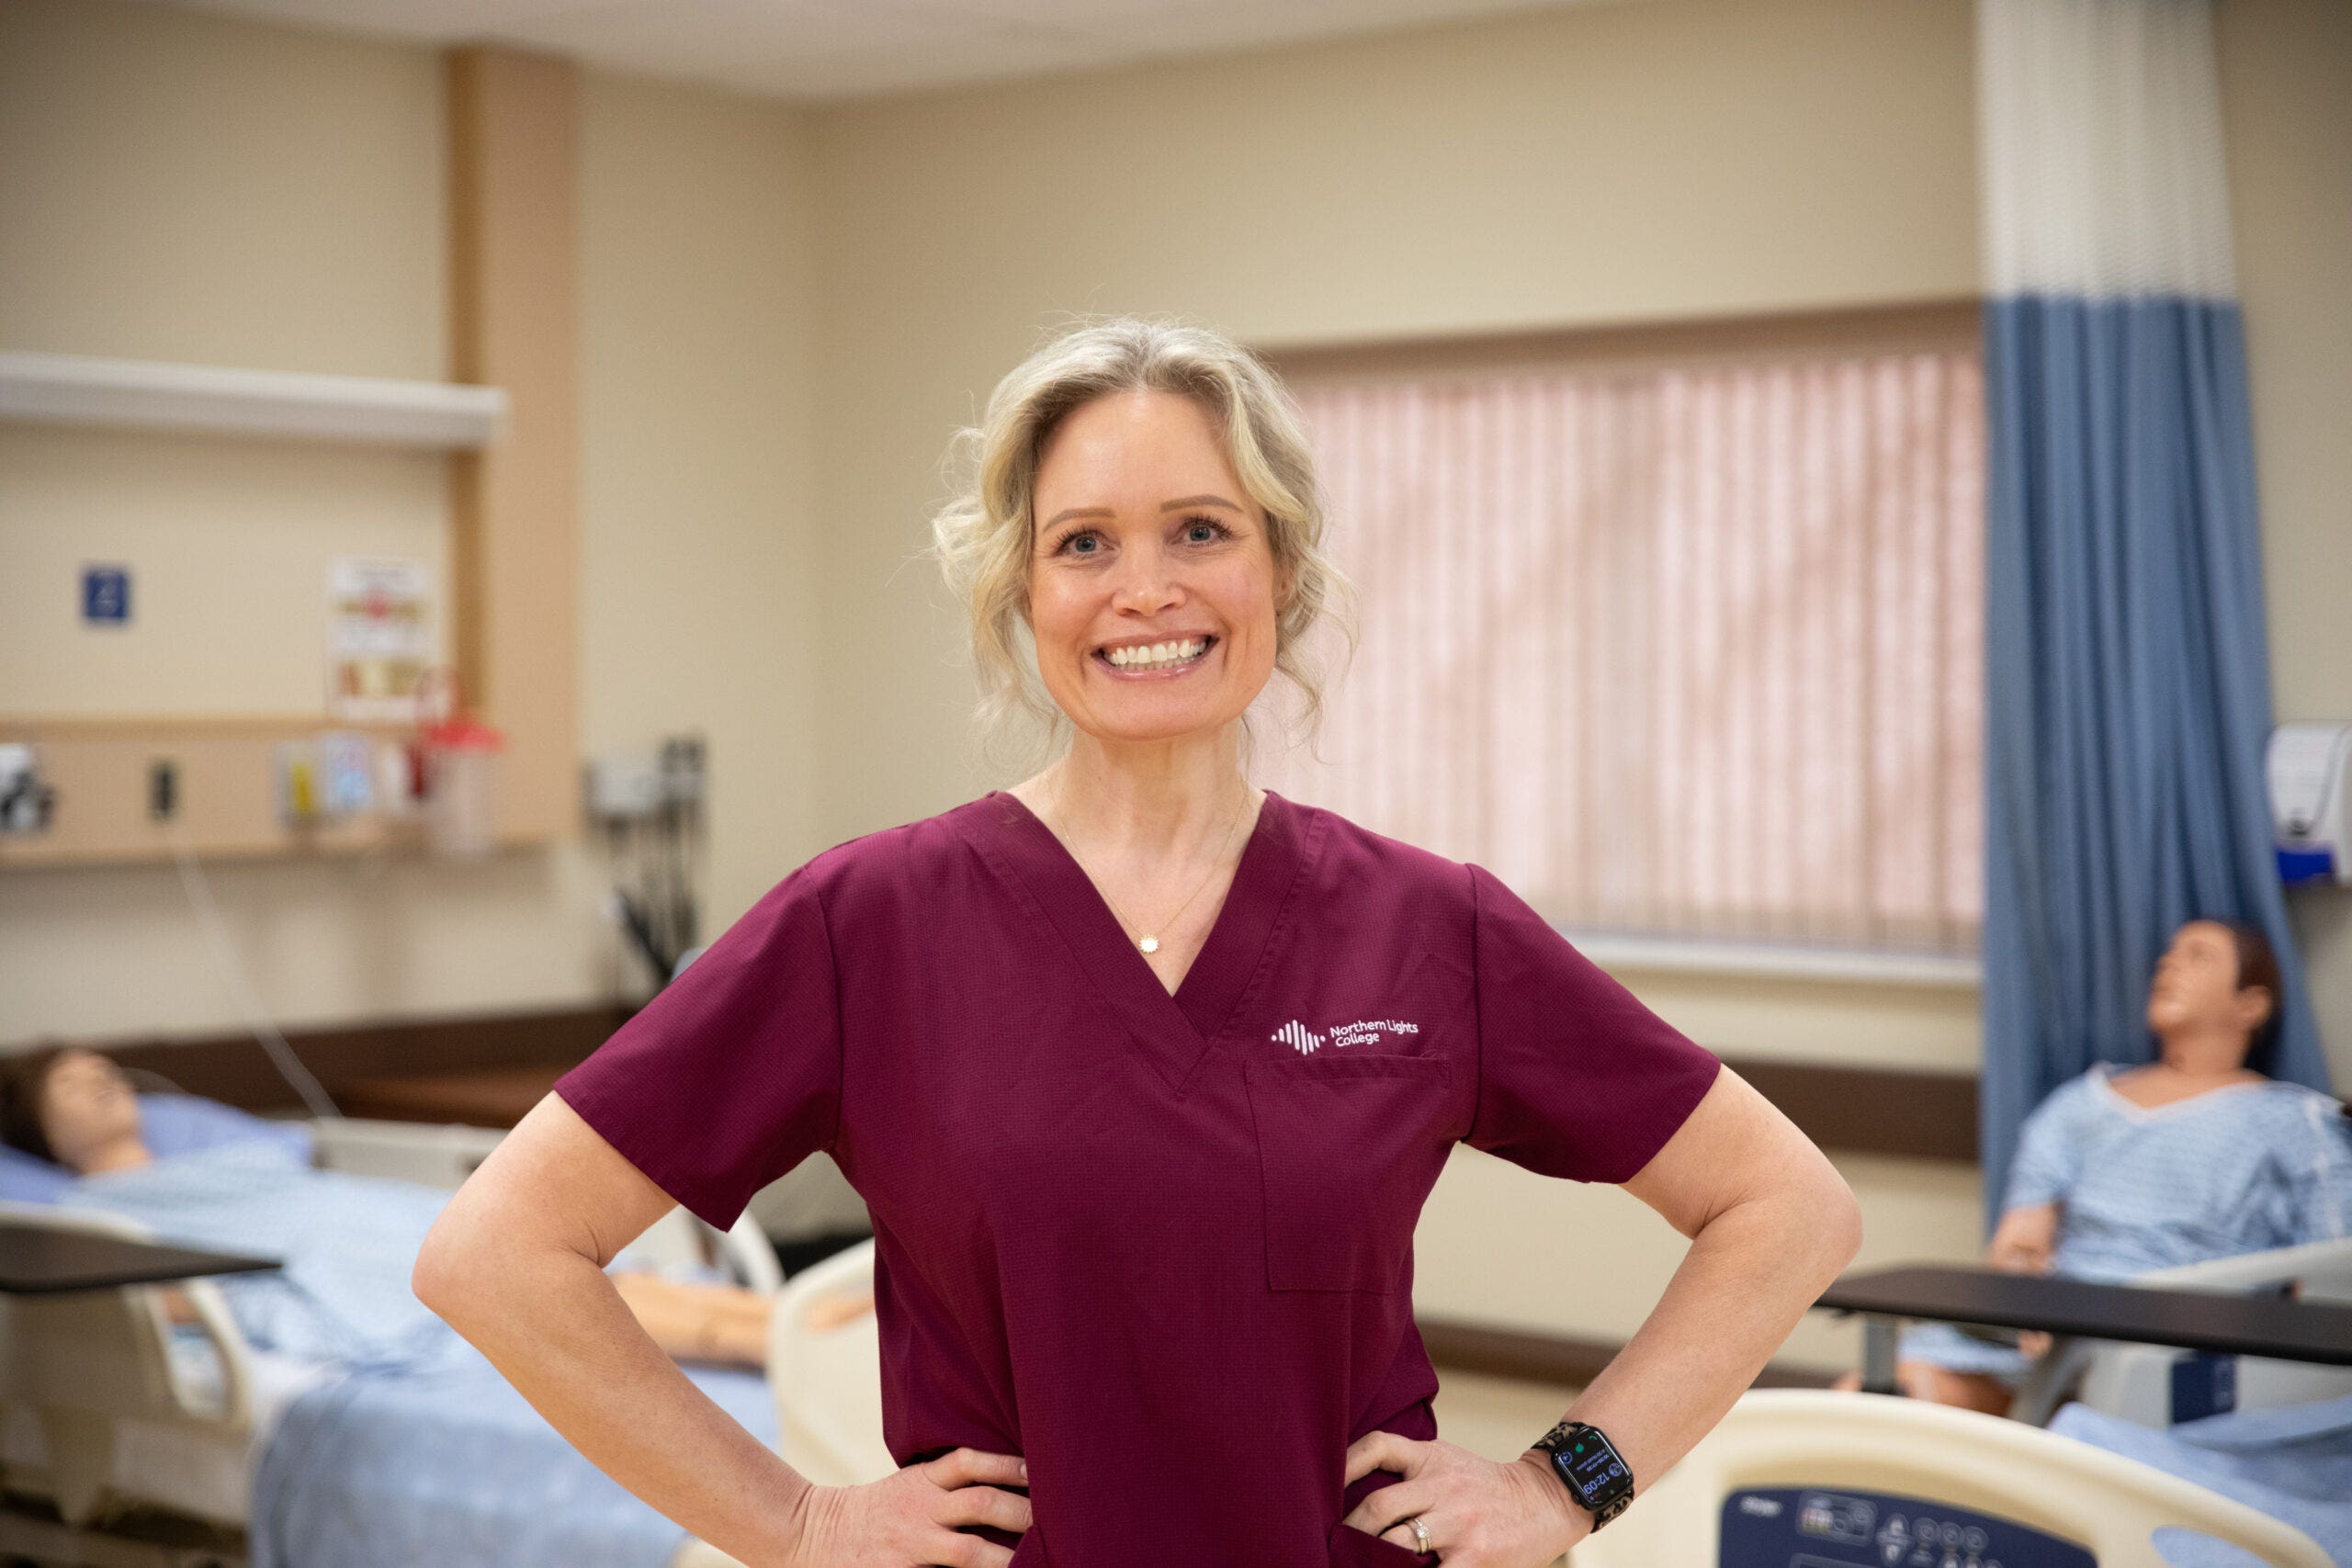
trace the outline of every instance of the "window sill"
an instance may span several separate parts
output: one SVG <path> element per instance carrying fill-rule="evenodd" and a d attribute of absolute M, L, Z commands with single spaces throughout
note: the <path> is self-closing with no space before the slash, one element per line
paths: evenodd
<path fill-rule="evenodd" d="M 1580 953 L 1606 970 L 1973 990 L 1982 984 L 1982 965 L 1975 956 L 1883 952 L 1762 942 L 1737 942 L 1560 930 Z"/>

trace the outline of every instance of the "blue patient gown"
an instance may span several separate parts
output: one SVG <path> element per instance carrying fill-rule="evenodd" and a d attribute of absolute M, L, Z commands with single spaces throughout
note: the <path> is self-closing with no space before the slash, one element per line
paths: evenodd
<path fill-rule="evenodd" d="M 2119 1067 L 2102 1062 L 2052 1092 L 2027 1119 L 2005 1197 L 2004 1211 L 2053 1201 L 2061 1204 L 2053 1272 L 2087 1280 L 2119 1283 L 2149 1271 L 2344 1236 L 2352 1230 L 2352 1133 L 2336 1101 L 2300 1085 L 2267 1080 L 2222 1088 L 2169 1105 L 2145 1109 L 2130 1102 L 2110 1083 Z M 2021 1354 L 1936 1323 L 1905 1333 L 1901 1356 L 2015 1381 L 2030 1364 Z"/>
<path fill-rule="evenodd" d="M 279 1418 L 256 1463 L 248 1534 L 253 1568 L 371 1568 L 412 1563 L 441 1568 L 662 1568 L 684 1533 L 595 1468 L 530 1407 L 494 1368 L 413 1295 L 409 1280 L 424 1237 L 450 1194 L 418 1184 L 314 1169 L 281 1144 L 237 1143 L 156 1160 L 148 1166 L 81 1179 L 61 1194 L 60 1204 L 102 1209 L 141 1221 L 162 1239 L 284 1259 L 280 1271 L 217 1280 L 238 1328 L 255 1349 L 334 1364 L 341 1372 L 306 1390 Z M 752 1371 L 694 1366 L 685 1374 L 741 1425 L 772 1447 L 777 1429 L 764 1378 Z"/>

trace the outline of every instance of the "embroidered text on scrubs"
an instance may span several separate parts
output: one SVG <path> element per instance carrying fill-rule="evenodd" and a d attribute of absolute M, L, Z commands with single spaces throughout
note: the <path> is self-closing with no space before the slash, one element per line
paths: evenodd
<path fill-rule="evenodd" d="M 1304 1055 L 1310 1054 L 1328 1042 L 1337 1047 L 1374 1043 L 1385 1032 L 1399 1035 L 1419 1033 L 1418 1023 L 1392 1019 L 1361 1020 L 1331 1028 L 1327 1035 L 1309 1031 L 1294 1019 L 1269 1037 L 1277 1042 L 1289 1044 Z"/>
<path fill-rule="evenodd" d="M 1399 1035 L 1419 1033 L 1419 1027 L 1416 1023 L 1391 1019 L 1355 1021 L 1335 1027 L 1330 1031 L 1332 1043 L 1339 1047 L 1374 1043 L 1384 1032 Z"/>

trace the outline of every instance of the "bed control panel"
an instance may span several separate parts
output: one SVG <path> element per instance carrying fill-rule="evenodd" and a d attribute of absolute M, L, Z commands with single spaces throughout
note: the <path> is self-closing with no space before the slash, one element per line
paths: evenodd
<path fill-rule="evenodd" d="M 1718 1568 L 2097 1568 L 2092 1553 L 2073 1542 L 2004 1518 L 1915 1497 L 1858 1491 L 1780 1487 L 1735 1490 L 1723 1506 Z"/>

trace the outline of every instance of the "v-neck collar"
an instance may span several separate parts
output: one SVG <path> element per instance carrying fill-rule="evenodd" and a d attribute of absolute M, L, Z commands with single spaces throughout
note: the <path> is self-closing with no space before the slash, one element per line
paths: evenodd
<path fill-rule="evenodd" d="M 1050 829 L 1014 795 L 996 790 L 974 803 L 974 840 L 1016 875 L 1087 976 L 1128 1026 L 1170 1088 L 1182 1092 L 1200 1060 L 1221 1033 L 1262 968 L 1280 915 L 1311 849 L 1298 807 L 1269 789 L 1211 931 L 1175 992 L 1170 992 L 1126 933 L 1092 880 Z"/>

